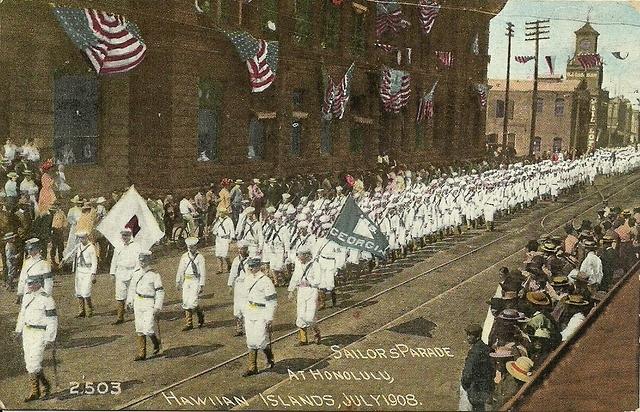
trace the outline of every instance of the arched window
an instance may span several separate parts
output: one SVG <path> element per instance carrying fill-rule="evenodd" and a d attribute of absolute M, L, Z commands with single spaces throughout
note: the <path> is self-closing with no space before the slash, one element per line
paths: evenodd
<path fill-rule="evenodd" d="M 538 136 L 536 136 L 533 141 L 533 152 L 535 153 L 539 153 L 541 150 L 541 138 Z"/>

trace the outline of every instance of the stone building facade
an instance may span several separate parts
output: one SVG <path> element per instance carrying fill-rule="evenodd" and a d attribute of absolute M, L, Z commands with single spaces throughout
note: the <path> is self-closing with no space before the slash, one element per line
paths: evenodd
<path fill-rule="evenodd" d="M 418 9 L 405 5 L 402 12 L 412 26 L 398 34 L 375 39 L 375 2 L 346 0 L 338 7 L 329 0 L 255 0 L 249 3 L 233 0 L 150 0 L 61 1 L 58 6 L 89 7 L 123 15 L 137 25 L 148 48 L 144 62 L 125 75 L 96 76 L 81 51 L 76 48 L 58 24 L 48 3 L 5 0 L 0 8 L 0 139 L 10 138 L 17 143 L 33 137 L 44 155 L 66 160 L 68 181 L 81 193 L 96 194 L 133 184 L 146 193 L 186 192 L 226 176 L 246 178 L 258 175 L 285 175 L 357 169 L 374 165 L 377 155 L 384 152 L 403 163 L 413 166 L 428 162 L 479 157 L 484 152 L 485 116 L 472 85 L 486 82 L 490 12 L 499 12 L 506 0 L 474 1 L 452 0 L 445 3 L 431 33 L 425 37 L 418 27 Z M 279 41 L 279 59 L 275 84 L 261 94 L 250 91 L 246 66 L 220 28 L 246 31 L 261 39 Z M 354 61 L 355 65 L 350 101 L 344 119 L 324 123 L 319 112 L 323 101 L 322 69 L 338 80 Z M 408 106 L 398 114 L 387 114 L 381 108 L 378 86 L 382 65 L 408 71 L 411 75 L 411 95 Z M 415 124 L 418 99 L 437 80 L 435 115 L 429 123 Z M 443 68 L 434 55 L 436 50 L 453 51 L 454 63 L 450 69 Z M 375 45 L 376 41 L 395 46 L 401 51 L 402 63 L 397 62 L 397 53 L 388 53 Z M 471 50 L 477 35 L 479 55 Z M 466 7 L 480 12 L 462 11 Z"/>

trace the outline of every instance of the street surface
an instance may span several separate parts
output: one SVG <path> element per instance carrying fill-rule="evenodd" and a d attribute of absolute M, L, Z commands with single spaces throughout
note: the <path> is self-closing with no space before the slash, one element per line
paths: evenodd
<path fill-rule="evenodd" d="M 179 256 L 177 252 L 161 258 L 156 266 L 162 277 L 167 294 L 160 324 L 164 356 L 143 362 L 134 362 L 135 338 L 132 314 L 128 314 L 126 324 L 114 326 L 113 282 L 108 274 L 100 274 L 94 289 L 95 316 L 90 319 L 74 319 L 77 310 L 73 290 L 73 276 L 57 277 L 54 292 L 60 318 L 57 356 L 58 370 L 53 399 L 23 404 L 22 399 L 28 392 L 20 344 L 12 341 L 11 336 L 18 310 L 14 297 L 3 290 L 0 294 L 0 344 L 3 348 L 3 361 L 0 370 L 0 400 L 9 408 L 60 409 L 134 408 L 139 409 L 284 409 L 451 410 L 457 408 L 459 379 L 468 347 L 463 329 L 470 322 L 482 323 L 487 311 L 486 301 L 495 293 L 499 266 L 519 267 L 526 241 L 552 231 L 560 236 L 565 222 L 575 219 L 577 225 L 584 219 L 594 219 L 602 199 L 596 188 L 590 187 L 556 203 L 544 203 L 499 220 L 495 233 L 475 230 L 442 241 L 406 258 L 338 288 L 338 307 L 320 311 L 323 344 L 295 348 L 295 301 L 287 301 L 285 288 L 280 289 L 273 336 L 276 367 L 251 378 L 240 377 L 246 366 L 244 337 L 233 337 L 232 300 L 227 291 L 227 274 L 217 274 L 211 248 L 202 250 L 207 258 L 209 275 L 202 302 L 207 317 L 204 328 L 185 333 L 180 331 L 184 323 L 179 293 L 175 288 L 175 272 Z M 640 172 L 632 175 L 609 179 L 597 178 L 596 183 L 610 205 L 637 206 Z M 94 394 L 81 393 L 85 382 L 119 382 L 121 394 Z M 45 355 L 45 372 L 53 379 L 53 363 L 50 349 Z M 262 370 L 267 362 L 260 352 L 258 365 Z M 79 382 L 79 389 L 72 392 L 73 382 Z"/>

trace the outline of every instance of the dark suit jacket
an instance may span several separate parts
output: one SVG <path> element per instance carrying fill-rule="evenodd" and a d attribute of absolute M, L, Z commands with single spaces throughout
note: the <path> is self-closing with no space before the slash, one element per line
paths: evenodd
<path fill-rule="evenodd" d="M 490 355 L 490 347 L 480 340 L 471 346 L 467 355 L 462 375 L 461 383 L 466 392 L 471 403 L 478 403 L 486 401 L 490 396 L 494 388 L 495 367 Z"/>

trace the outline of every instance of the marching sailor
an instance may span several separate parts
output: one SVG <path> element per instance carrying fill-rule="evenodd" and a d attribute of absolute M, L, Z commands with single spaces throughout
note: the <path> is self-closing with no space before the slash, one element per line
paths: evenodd
<path fill-rule="evenodd" d="M 297 288 L 297 312 L 296 325 L 299 329 L 299 339 L 298 346 L 308 345 L 308 328 L 313 327 L 315 343 L 319 345 L 321 338 L 320 331 L 316 323 L 316 319 L 318 298 L 318 290 L 321 280 L 321 274 L 316 262 L 312 261 L 312 252 L 310 248 L 304 246 L 297 249 L 297 257 L 300 263 L 295 269 L 288 288 L 290 301 L 293 297 L 293 293 Z"/>
<path fill-rule="evenodd" d="M 41 394 L 44 399 L 50 394 L 50 383 L 45 377 L 42 365 L 45 349 L 48 344 L 52 344 L 56 339 L 58 324 L 58 319 L 54 301 L 51 295 L 42 289 L 45 279 L 41 274 L 27 276 L 25 280 L 26 286 L 26 292 L 22 301 L 21 309 L 19 313 L 15 330 L 16 335 L 22 337 L 25 364 L 29 377 L 31 393 L 24 401 L 28 402 L 38 399 Z M 39 390 L 42 384 L 42 391 Z"/>
<path fill-rule="evenodd" d="M 165 294 L 160 275 L 151 268 L 152 258 L 151 252 L 147 250 L 139 252 L 139 265 L 133 274 L 129 285 L 126 303 L 128 307 L 133 307 L 134 312 L 137 348 L 138 352 L 134 360 L 139 361 L 146 359 L 146 338 L 148 335 L 153 345 L 153 355 L 156 356 L 160 353 L 161 346 L 157 322 L 157 316 L 162 308 Z"/>
<path fill-rule="evenodd" d="M 246 267 L 247 260 L 249 256 L 248 251 L 248 245 L 243 241 L 237 241 L 238 254 L 232 262 L 227 283 L 230 293 L 233 297 L 233 312 L 235 319 L 235 328 L 236 332 L 234 336 L 241 336 L 244 334 L 243 327 L 243 314 L 246 297 L 245 276 L 247 268 Z"/>
<path fill-rule="evenodd" d="M 48 261 L 42 258 L 40 240 L 36 238 L 30 238 L 25 243 L 25 247 L 28 257 L 23 263 L 17 287 L 18 303 L 19 303 L 25 293 L 25 289 L 26 281 L 29 276 L 43 276 L 43 289 L 48 295 L 52 295 L 53 287 L 53 276 L 51 271 L 51 267 Z"/>
<path fill-rule="evenodd" d="M 230 268 L 230 262 L 228 256 L 229 245 L 234 234 L 235 230 L 233 220 L 229 217 L 229 213 L 227 209 L 218 209 L 218 215 L 212 227 L 212 234 L 215 238 L 215 255 L 219 263 L 219 268 L 218 273 L 224 273 Z"/>
<path fill-rule="evenodd" d="M 270 369 L 275 365 L 274 358 L 271 346 L 271 328 L 277 303 L 277 296 L 275 288 L 270 278 L 261 271 L 261 260 L 258 256 L 248 259 L 248 271 L 245 276 L 245 284 L 247 292 L 244 312 L 245 320 L 245 329 L 247 346 L 249 350 L 248 359 L 248 369 L 242 375 L 247 376 L 258 374 L 257 363 L 257 351 L 262 349 L 266 357 Z"/>
<path fill-rule="evenodd" d="M 117 318 L 113 325 L 124 323 L 125 303 L 130 283 L 132 276 L 138 265 L 141 248 L 139 244 L 134 241 L 131 229 L 126 228 L 121 231 L 122 240 L 122 244 L 115 248 L 114 254 L 111 262 L 110 271 L 111 276 L 115 278 L 115 296 L 117 307 Z"/>
<path fill-rule="evenodd" d="M 75 293 L 78 300 L 79 311 L 75 318 L 89 317 L 93 317 L 93 307 L 91 298 L 92 286 L 96 281 L 98 259 L 96 249 L 89 239 L 89 233 L 85 231 L 78 231 L 75 235 L 79 241 L 79 246 L 76 250 L 73 265 L 75 273 Z"/>
<path fill-rule="evenodd" d="M 185 318 L 186 324 L 182 331 L 187 331 L 193 329 L 193 313 L 195 310 L 198 320 L 198 328 L 202 327 L 205 320 L 204 313 L 199 306 L 199 296 L 202 292 L 206 279 L 206 265 L 204 256 L 197 251 L 197 246 L 199 239 L 195 237 L 190 237 L 184 240 L 188 250 L 182 256 L 179 263 L 176 275 L 176 289 L 182 289 L 182 307 L 185 312 Z"/>

